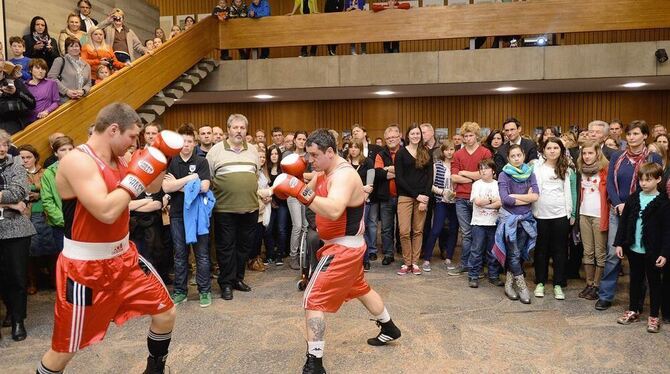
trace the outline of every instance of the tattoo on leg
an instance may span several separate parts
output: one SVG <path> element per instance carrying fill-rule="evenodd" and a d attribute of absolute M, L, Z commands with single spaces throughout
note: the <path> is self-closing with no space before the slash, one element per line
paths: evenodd
<path fill-rule="evenodd" d="M 314 318 L 309 318 L 307 322 L 309 329 L 313 335 L 313 341 L 320 341 L 324 340 L 325 330 L 326 327 L 324 318 L 316 317 Z"/>

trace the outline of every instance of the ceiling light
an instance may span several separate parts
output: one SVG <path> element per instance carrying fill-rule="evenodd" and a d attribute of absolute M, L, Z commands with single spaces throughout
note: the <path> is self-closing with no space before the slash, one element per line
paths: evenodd
<path fill-rule="evenodd" d="M 387 96 L 395 94 L 395 92 L 387 90 L 382 90 L 374 92 L 374 94 L 381 96 Z"/>
<path fill-rule="evenodd" d="M 647 83 L 641 82 L 631 82 L 629 83 L 624 84 L 621 86 L 628 88 L 637 88 L 642 87 L 647 85 Z"/>
<path fill-rule="evenodd" d="M 518 89 L 517 87 L 508 86 L 504 86 L 502 87 L 496 88 L 495 90 L 499 92 L 510 92 L 514 91 Z"/>
<path fill-rule="evenodd" d="M 275 97 L 275 96 L 267 94 L 260 94 L 253 96 L 254 98 L 266 100 L 264 99 L 271 99 Z"/>

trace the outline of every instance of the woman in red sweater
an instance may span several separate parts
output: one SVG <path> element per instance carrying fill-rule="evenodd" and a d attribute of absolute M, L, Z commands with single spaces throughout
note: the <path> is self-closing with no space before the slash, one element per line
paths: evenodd
<path fill-rule="evenodd" d="M 103 30 L 98 28 L 92 31 L 91 34 L 90 43 L 85 44 L 82 48 L 81 54 L 81 58 L 87 62 L 91 67 L 91 77 L 94 82 L 97 80 L 97 71 L 99 66 L 102 65 L 106 66 L 112 70 L 119 70 L 130 63 L 123 64 L 117 60 L 111 47 L 106 44 Z"/>

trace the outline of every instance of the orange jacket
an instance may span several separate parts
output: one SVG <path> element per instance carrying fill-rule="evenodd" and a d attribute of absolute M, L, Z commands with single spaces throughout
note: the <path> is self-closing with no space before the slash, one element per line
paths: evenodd
<path fill-rule="evenodd" d="M 97 70 L 100 65 L 100 62 L 102 58 L 113 60 L 113 68 L 118 70 L 124 67 L 125 65 L 117 60 L 111 48 L 107 47 L 103 48 L 94 48 L 91 44 L 87 44 L 82 47 L 81 54 L 81 58 L 87 62 L 91 67 L 91 76 L 92 80 L 97 80 Z"/>

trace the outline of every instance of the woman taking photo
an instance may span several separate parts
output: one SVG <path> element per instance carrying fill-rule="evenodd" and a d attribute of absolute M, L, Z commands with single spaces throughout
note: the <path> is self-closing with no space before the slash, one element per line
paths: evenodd
<path fill-rule="evenodd" d="M 44 169 L 39 166 L 40 155 L 34 147 L 30 145 L 24 145 L 18 148 L 23 165 L 26 170 L 29 184 L 29 203 L 28 208 L 30 212 L 30 220 L 38 233 L 31 238 L 28 268 L 28 284 L 27 293 L 30 295 L 36 294 L 38 282 L 37 275 L 45 273 L 49 274 L 49 280 L 55 279 L 55 274 L 49 271 L 55 270 L 56 256 L 58 252 L 54 250 L 52 232 L 51 228 L 47 225 L 41 198 L 41 178 L 44 173 Z M 51 285 L 55 288 L 55 283 Z"/>
<path fill-rule="evenodd" d="M 31 112 L 29 116 L 29 121 L 34 122 L 35 120 L 43 118 L 56 109 L 59 105 L 60 96 L 57 83 L 50 79 L 45 79 L 48 69 L 46 61 L 39 58 L 31 60 L 28 66 L 32 77 L 29 81 L 26 82 L 26 86 L 35 99 L 36 103 L 35 107 Z"/>
<path fill-rule="evenodd" d="M 544 157 L 533 161 L 533 172 L 539 188 L 539 198 L 532 206 L 534 216 L 537 222 L 537 244 L 534 251 L 535 285 L 534 297 L 544 297 L 544 290 L 548 280 L 548 270 L 550 257 L 553 261 L 553 282 L 554 298 L 558 300 L 564 300 L 565 296 L 562 288 L 567 286 L 565 273 L 568 254 L 568 232 L 575 219 L 576 187 L 576 177 L 569 165 L 569 161 L 563 143 L 556 137 L 547 137 L 543 142 L 542 153 Z"/>
<path fill-rule="evenodd" d="M 289 265 L 291 269 L 296 270 L 300 269 L 299 258 L 298 258 L 302 235 L 307 231 L 306 207 L 293 197 L 289 197 L 286 201 L 292 225 L 290 237 L 290 261 Z M 305 148 L 305 144 L 307 139 L 307 135 L 306 131 L 300 130 L 295 132 L 294 139 L 294 150 L 285 152 L 282 158 L 294 157 L 293 154 L 304 158 L 307 156 Z"/>
<path fill-rule="evenodd" d="M 10 134 L 0 128 L 0 194 L 2 203 L 0 203 L 0 249 L 0 274 L 3 274 L 3 280 L 0 284 L 0 291 L 6 304 L 12 327 L 11 331 L 12 339 L 16 341 L 24 340 L 27 335 L 23 322 L 27 315 L 27 268 L 31 237 L 37 232 L 24 213 L 27 209 L 25 201 L 29 194 L 28 177 L 20 158 L 8 154 L 10 139 Z"/>
<path fill-rule="evenodd" d="M 366 196 L 372 193 L 373 185 L 368 183 L 368 179 L 367 175 L 369 170 L 374 170 L 373 160 L 364 156 L 363 152 L 364 146 L 362 142 L 357 140 L 354 140 L 348 149 L 348 155 L 347 160 L 354 168 L 360 177 L 363 184 L 363 189 L 366 194 Z M 363 262 L 364 260 L 364 271 L 370 271 L 369 248 L 365 251 Z M 369 209 L 369 205 L 366 203 L 366 209 Z"/>
<path fill-rule="evenodd" d="M 431 158 L 422 138 L 422 133 L 418 124 L 413 124 L 408 130 L 406 136 L 408 143 L 406 147 L 400 149 L 397 153 L 395 160 L 396 181 L 398 196 L 397 210 L 400 239 L 404 263 L 396 274 L 401 275 L 411 274 L 420 275 L 422 270 L 417 266 L 421 253 L 421 247 L 423 235 L 423 228 L 433 180 L 433 167 Z"/>
<path fill-rule="evenodd" d="M 90 41 L 82 47 L 81 54 L 81 58 L 91 67 L 91 79 L 94 81 L 98 79 L 97 73 L 99 66 L 103 65 L 107 67 L 111 70 L 118 70 L 131 63 L 124 64 L 118 61 L 115 56 L 114 51 L 105 42 L 103 30 L 98 28 L 92 31 L 90 37 Z"/>
<path fill-rule="evenodd" d="M 58 38 L 58 47 L 61 55 L 65 55 L 67 52 L 67 47 L 65 44 L 66 39 L 70 38 L 74 38 L 80 41 L 81 44 L 87 42 L 87 33 L 81 30 L 81 20 L 79 16 L 73 13 L 69 13 L 67 20 L 67 24 L 66 28 L 61 31 Z"/>
<path fill-rule="evenodd" d="M 505 293 L 510 300 L 519 300 L 526 305 L 531 303 L 530 294 L 525 281 L 522 262 L 528 259 L 530 250 L 535 247 L 535 242 L 537 238 L 537 224 L 532 214 L 531 204 L 539 199 L 539 188 L 531 167 L 524 163 L 525 156 L 521 147 L 515 143 L 508 148 L 508 162 L 503 168 L 498 180 L 499 189 L 502 206 L 499 211 L 499 220 L 493 252 L 499 262 L 506 270 Z"/>
<path fill-rule="evenodd" d="M 26 46 L 25 56 L 32 59 L 37 58 L 41 58 L 45 60 L 49 68 L 51 67 L 55 58 L 60 57 L 57 41 L 49 35 L 47 24 L 44 18 L 37 16 L 31 20 L 30 29 L 30 34 L 22 36 Z"/>
<path fill-rule="evenodd" d="M 67 38 L 65 42 L 67 53 L 62 57 L 57 58 L 48 74 L 48 78 L 57 81 L 61 98 L 60 101 L 61 104 L 71 99 L 76 100 L 81 98 L 88 93 L 91 87 L 91 68 L 81 57 L 81 44 L 79 40 L 74 38 Z"/>

